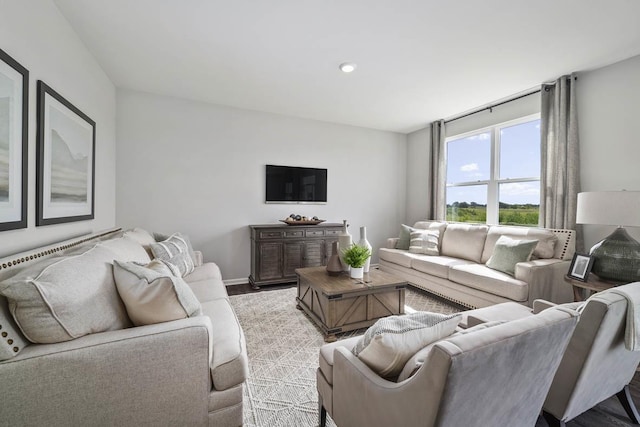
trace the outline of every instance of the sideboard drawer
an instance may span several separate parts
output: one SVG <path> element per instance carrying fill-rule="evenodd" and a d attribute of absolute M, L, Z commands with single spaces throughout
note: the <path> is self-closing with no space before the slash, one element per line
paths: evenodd
<path fill-rule="evenodd" d="M 304 233 L 302 230 L 298 230 L 296 231 L 285 231 L 284 235 L 286 239 L 287 238 L 299 238 L 304 237 Z"/>
<path fill-rule="evenodd" d="M 313 237 L 324 236 L 324 230 L 320 229 L 321 230 L 306 230 L 305 233 L 306 237 Z"/>
<path fill-rule="evenodd" d="M 283 236 L 283 232 L 281 231 L 260 231 L 259 234 L 259 238 L 261 239 L 265 239 L 282 238 Z"/>
<path fill-rule="evenodd" d="M 340 235 L 341 230 L 326 230 L 326 235 L 329 236 L 336 236 Z"/>

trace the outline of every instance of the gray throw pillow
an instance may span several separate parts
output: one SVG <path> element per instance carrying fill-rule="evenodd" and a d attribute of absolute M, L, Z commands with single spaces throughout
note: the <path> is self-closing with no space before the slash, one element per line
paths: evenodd
<path fill-rule="evenodd" d="M 501 236 L 496 242 L 494 250 L 492 255 L 486 263 L 486 267 L 514 276 L 515 272 L 516 263 L 529 261 L 534 250 L 539 240 L 516 240 L 506 236 Z"/>
<path fill-rule="evenodd" d="M 154 260 L 145 266 L 131 262 L 124 262 L 114 261 L 113 271 L 118 291 L 126 307 L 128 315 L 134 325 L 139 326 L 181 319 L 201 314 L 201 305 L 191 289 L 182 278 L 172 275 L 170 270 L 164 262 L 159 260 Z"/>
<path fill-rule="evenodd" d="M 169 264 L 173 273 L 178 276 L 183 277 L 194 271 L 195 265 L 193 251 L 189 239 L 185 236 L 179 233 L 175 233 L 165 240 L 160 242 L 154 243 L 150 245 L 151 250 L 155 258 L 162 260 Z"/>
<path fill-rule="evenodd" d="M 355 345 L 353 353 L 379 375 L 386 378 L 394 378 L 398 376 L 407 362 L 417 351 L 431 343 L 452 334 L 462 317 L 461 313 L 449 315 L 427 312 L 416 312 L 409 314 L 382 318 L 372 325 Z"/>
<path fill-rule="evenodd" d="M 408 250 L 410 246 L 410 233 L 419 230 L 412 227 L 408 226 L 404 224 L 401 224 L 399 238 L 396 244 L 396 249 Z"/>

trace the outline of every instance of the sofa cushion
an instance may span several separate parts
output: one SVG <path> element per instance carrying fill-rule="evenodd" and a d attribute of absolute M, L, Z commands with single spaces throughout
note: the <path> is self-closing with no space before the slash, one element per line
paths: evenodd
<path fill-rule="evenodd" d="M 411 253 L 424 254 L 434 256 L 439 256 L 439 231 L 435 230 L 417 230 L 410 233 L 410 241 L 409 252 Z"/>
<path fill-rule="evenodd" d="M 175 233 L 165 240 L 150 245 L 154 257 L 167 262 L 172 268 L 173 273 L 182 277 L 193 272 L 195 265 L 192 255 L 193 250 L 187 237 L 179 233 Z"/>
<path fill-rule="evenodd" d="M 482 264 L 469 264 L 465 265 L 456 265 L 451 267 L 449 273 L 449 280 L 476 289 L 509 299 L 515 301 L 527 301 L 528 297 L 528 284 L 499 271 L 493 270 Z"/>
<path fill-rule="evenodd" d="M 412 268 L 418 271 L 426 273 L 430 275 L 447 279 L 449 274 L 449 267 L 456 265 L 472 264 L 473 262 L 445 256 L 420 256 L 412 260 L 411 265 Z"/>
<path fill-rule="evenodd" d="M 533 257 L 544 259 L 553 258 L 558 240 L 557 235 L 548 229 L 528 227 L 502 226 L 491 226 L 488 232 L 482 256 L 481 262 L 486 263 L 492 255 L 495 245 L 500 236 L 507 236 L 516 239 L 539 240 L 533 252 Z"/>
<path fill-rule="evenodd" d="M 480 263 L 488 230 L 488 227 L 484 225 L 460 224 L 448 224 L 444 232 L 442 239 L 441 255 L 444 255 L 473 261 Z"/>
<path fill-rule="evenodd" d="M 6 296 L 9 302 L 9 309 L 24 335 L 29 341 L 39 343 L 52 343 L 66 341 L 92 333 L 125 328 L 131 325 L 124 306 L 118 294 L 113 277 L 112 263 L 116 256 L 110 249 L 98 244 L 89 248 L 81 248 L 83 252 L 67 256 L 49 258 L 28 267 L 9 279 L 0 284 L 0 294 Z"/>
<path fill-rule="evenodd" d="M 151 260 L 149 255 L 142 245 L 138 241 L 126 236 L 117 238 L 106 240 L 97 244 L 106 247 L 113 251 L 116 256 L 115 260 L 124 261 L 128 261 L 148 264 Z"/>
<path fill-rule="evenodd" d="M 200 303 L 222 298 L 228 299 L 228 295 L 224 283 L 218 279 L 212 278 L 210 279 L 205 279 L 197 281 L 186 282 Z"/>
<path fill-rule="evenodd" d="M 182 278 L 188 283 L 200 281 L 208 279 L 214 279 L 222 281 L 222 275 L 218 265 L 212 262 L 208 262 L 194 268 L 195 270 Z"/>
<path fill-rule="evenodd" d="M 213 387 L 217 390 L 225 390 L 244 382 L 248 373 L 248 364 L 245 340 L 242 329 L 228 300 L 223 298 L 202 303 L 202 314 L 209 316 L 213 325 L 212 338 L 213 352 L 210 367 L 211 376 L 213 383 Z"/>
<path fill-rule="evenodd" d="M 0 295 L 0 361 L 11 359 L 17 355 L 24 347 L 28 345 L 28 341 L 24 337 L 18 326 L 11 315 L 8 306 L 8 302 L 6 298 Z"/>
<path fill-rule="evenodd" d="M 153 257 L 153 254 L 150 247 L 151 244 L 156 243 L 156 241 L 150 232 L 141 228 L 134 228 L 124 232 L 123 236 L 134 240 L 140 244 L 145 250 L 148 254 L 150 258 Z"/>
<path fill-rule="evenodd" d="M 380 259 L 385 261 L 403 266 L 411 269 L 412 264 L 412 260 L 421 256 L 422 255 L 416 254 L 412 254 L 404 250 L 383 248 L 380 248 L 378 254 Z"/>
<path fill-rule="evenodd" d="M 146 265 L 141 265 L 131 262 L 121 262 L 116 260 L 113 267 L 115 280 L 118 291 L 126 307 L 128 315 L 134 325 L 139 326 L 152 324 L 187 318 L 201 314 L 201 308 L 198 300 L 191 289 L 182 278 L 174 276 L 164 262 L 155 260 Z"/>
<path fill-rule="evenodd" d="M 529 261 L 534 249 L 538 242 L 537 240 L 516 240 L 506 236 L 501 236 L 497 241 L 492 255 L 486 263 L 487 267 L 514 276 L 515 272 L 515 267 L 517 263 Z"/>
<path fill-rule="evenodd" d="M 385 317 L 379 320 L 370 327 L 357 343 L 351 352 L 382 377 L 389 378 L 396 378 L 409 358 L 422 348 L 430 343 L 452 334 L 462 317 L 460 314 L 449 315 L 429 312 L 417 312 L 409 314 Z"/>

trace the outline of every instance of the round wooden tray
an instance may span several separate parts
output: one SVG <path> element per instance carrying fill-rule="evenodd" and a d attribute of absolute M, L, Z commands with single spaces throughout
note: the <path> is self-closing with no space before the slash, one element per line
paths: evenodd
<path fill-rule="evenodd" d="M 307 220 L 303 221 L 303 220 L 294 221 L 282 220 L 278 220 L 288 225 L 294 225 L 292 226 L 299 225 L 317 225 L 323 222 L 325 222 L 325 220 Z"/>

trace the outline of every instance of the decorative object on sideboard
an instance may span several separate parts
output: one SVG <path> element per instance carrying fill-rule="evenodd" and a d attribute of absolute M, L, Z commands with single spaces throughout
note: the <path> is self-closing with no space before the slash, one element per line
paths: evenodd
<path fill-rule="evenodd" d="M 36 169 L 37 176 L 36 185 L 37 190 L 36 219 L 37 226 L 94 219 L 95 181 L 95 157 L 96 123 L 90 118 L 42 81 L 38 81 L 38 119 Z"/>
<path fill-rule="evenodd" d="M 640 280 L 640 243 L 629 235 L 624 226 L 640 227 L 640 191 L 609 191 L 583 192 L 578 194 L 576 223 L 582 224 L 617 225 L 615 231 L 592 247 L 590 253 L 594 258 L 592 272 L 602 279 L 627 283 Z"/>
<path fill-rule="evenodd" d="M 27 228 L 28 134 L 28 103 L 29 71 L 0 49 L 0 81 L 4 82 L 0 103 L 0 130 L 4 130 L 5 135 L 0 135 L 0 231 Z"/>
<path fill-rule="evenodd" d="M 332 243 L 332 253 L 328 261 L 326 268 L 327 271 L 330 276 L 337 276 L 342 273 L 343 269 L 339 254 L 339 244 L 337 240 Z"/>
<path fill-rule="evenodd" d="M 589 255 L 575 253 L 574 255 L 568 271 L 567 276 L 573 279 L 579 280 L 584 282 L 588 282 L 588 277 L 593 265 L 594 261 L 594 257 Z"/>
<path fill-rule="evenodd" d="M 368 248 L 370 252 L 372 251 L 372 247 L 368 240 L 367 241 L 366 232 L 366 226 L 361 226 L 360 229 L 360 240 L 358 243 L 359 246 L 362 246 Z M 370 267 L 371 255 L 367 258 L 367 259 L 364 266 L 364 272 L 365 274 L 369 272 Z"/>
<path fill-rule="evenodd" d="M 348 249 L 352 244 L 352 237 L 349 233 L 347 227 L 348 229 L 349 224 L 347 224 L 347 220 L 343 220 L 343 227 L 338 237 L 339 247 L 340 252 L 341 250 L 341 260 L 343 268 L 343 271 L 349 271 L 349 265 L 345 263 L 344 256 L 344 250 Z"/>
<path fill-rule="evenodd" d="M 371 256 L 371 252 L 369 248 L 356 244 L 352 244 L 350 247 L 343 251 L 344 258 L 344 262 L 350 267 L 350 277 L 356 279 L 363 279 L 364 270 L 364 266 L 366 262 Z"/>
<path fill-rule="evenodd" d="M 324 220 L 318 219 L 317 215 L 309 219 L 308 217 L 295 214 L 290 214 L 287 218 L 283 220 L 278 220 L 288 225 L 316 225 L 326 221 Z"/>

